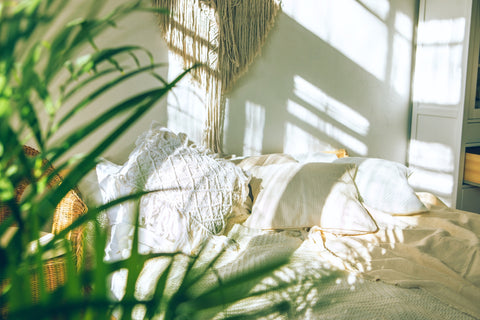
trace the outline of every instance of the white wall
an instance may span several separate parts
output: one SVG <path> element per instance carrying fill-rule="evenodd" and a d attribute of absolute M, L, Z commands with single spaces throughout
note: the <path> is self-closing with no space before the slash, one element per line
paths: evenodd
<path fill-rule="evenodd" d="M 412 130 L 410 146 L 409 165 L 415 172 L 409 181 L 417 190 L 432 192 L 440 197 L 448 206 L 456 206 L 455 200 L 460 183 L 458 181 L 460 164 L 461 147 L 465 100 L 465 91 L 472 6 L 472 0 L 421 0 L 417 52 L 414 82 Z"/>
<path fill-rule="evenodd" d="M 260 57 L 237 83 L 234 89 L 228 96 L 228 107 L 224 138 L 224 152 L 240 155 L 279 152 L 297 153 L 343 147 L 352 155 L 372 156 L 406 162 L 409 131 L 411 62 L 412 58 L 412 39 L 416 9 L 416 0 L 283 0 L 283 11 L 278 18 Z M 169 100 L 169 126 L 178 131 L 185 131 L 199 141 L 202 123 L 202 97 L 197 94 L 181 95 Z"/>
<path fill-rule="evenodd" d="M 159 31 L 157 23 L 157 18 L 153 13 L 139 12 L 134 12 L 124 19 L 120 20 L 116 28 L 112 28 L 98 38 L 96 44 L 101 48 L 118 47 L 124 45 L 138 45 L 144 47 L 152 53 L 157 63 L 168 63 L 168 51 Z M 94 101 L 77 115 L 61 130 L 53 137 L 54 141 L 65 136 L 69 132 L 73 131 L 95 118 L 117 103 L 129 97 L 149 89 L 162 86 L 159 81 L 148 75 L 143 75 L 131 79 L 121 84 Z M 117 163 L 123 163 L 131 151 L 138 136 L 148 128 L 153 120 L 167 125 L 166 98 L 158 103 L 144 116 L 119 137 L 117 141 L 103 156 Z M 126 117 L 119 117 L 112 120 L 79 144 L 70 149 L 69 156 L 84 152 L 90 149 L 111 132 Z M 86 2 L 69 4 L 67 8 L 62 14 L 69 22 L 72 17 L 76 17 L 87 7 Z M 64 114 L 77 102 L 88 93 L 94 90 L 112 77 L 90 85 L 87 90 L 76 98 L 62 106 L 59 114 Z M 108 0 L 101 16 L 109 12 L 122 3 L 127 3 L 129 0 Z M 139 58 L 144 66 L 149 64 L 149 58 L 145 53 L 137 52 Z M 165 78 L 168 76 L 168 65 L 156 71 Z M 133 59 L 126 57 L 122 60 L 124 66 L 134 66 Z"/>
<path fill-rule="evenodd" d="M 352 155 L 379 157 L 406 162 L 410 115 L 410 86 L 412 51 L 412 41 L 417 0 L 283 0 L 284 11 L 280 15 L 274 28 L 268 38 L 262 54 L 228 96 L 228 106 L 224 136 L 224 152 L 242 155 L 276 152 L 301 153 L 343 147 Z M 175 131 L 186 132 L 192 140 L 200 143 L 205 115 L 202 94 L 187 80 L 167 100 L 160 103 L 131 130 L 125 133 L 117 144 L 106 153 L 106 157 L 118 163 L 125 161 L 137 136 L 149 127 L 151 120 L 160 121 Z M 145 46 L 154 53 L 158 61 L 170 61 L 169 79 L 180 72 L 179 64 L 170 57 L 158 30 L 154 17 L 137 13 L 119 25 L 119 30 L 103 38 L 102 44 L 134 43 Z M 105 106 L 129 93 L 134 93 L 152 85 L 153 80 L 145 78 L 126 84 L 94 105 L 80 119 L 87 121 L 104 110 Z M 111 124 L 71 152 L 80 152 L 110 130 Z"/>

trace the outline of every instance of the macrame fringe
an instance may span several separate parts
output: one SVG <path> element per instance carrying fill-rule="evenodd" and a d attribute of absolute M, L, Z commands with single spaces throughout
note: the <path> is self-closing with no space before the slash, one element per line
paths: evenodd
<path fill-rule="evenodd" d="M 192 77 L 206 91 L 207 118 L 204 131 L 204 145 L 213 151 L 221 153 L 223 137 L 223 128 L 225 109 L 225 94 L 231 90 L 236 80 L 247 71 L 249 66 L 260 51 L 280 9 L 280 0 L 153 0 L 154 6 L 168 9 L 170 14 L 159 15 L 159 23 L 162 33 L 170 50 L 181 57 L 186 69 L 198 63 L 203 66 L 193 70 Z"/>

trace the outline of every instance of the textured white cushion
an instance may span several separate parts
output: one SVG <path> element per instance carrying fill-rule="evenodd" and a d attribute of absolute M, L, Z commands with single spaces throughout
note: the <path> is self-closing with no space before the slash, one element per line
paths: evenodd
<path fill-rule="evenodd" d="M 217 158 L 206 150 L 191 144 L 185 134 L 176 134 L 153 123 L 151 129 L 137 139 L 136 147 L 131 153 L 126 163 L 120 167 L 106 163 L 97 165 L 97 173 L 104 200 L 111 200 L 123 195 L 143 190 L 152 191 L 158 190 L 142 197 L 140 204 L 139 225 L 144 229 L 155 234 L 158 238 L 153 242 L 148 244 L 152 252 L 181 251 L 190 253 L 208 236 L 222 233 L 226 227 L 228 219 L 237 206 L 242 206 L 248 195 L 248 177 L 242 170 L 226 160 Z M 111 225 L 118 223 L 128 223 L 134 226 L 135 207 L 130 202 L 109 211 L 108 216 Z M 115 235 L 111 235 L 111 240 L 115 241 Z"/>
<path fill-rule="evenodd" d="M 425 205 L 421 202 L 408 182 L 408 168 L 401 164 L 396 162 L 381 159 L 357 157 L 347 157 L 336 160 L 335 163 L 349 163 L 356 164 L 358 168 L 355 180 L 361 197 L 366 205 L 375 209 L 383 211 L 387 213 L 403 215 L 408 214 L 412 214 L 427 211 Z"/>
<path fill-rule="evenodd" d="M 249 227 L 264 229 L 275 229 L 304 228 L 318 226 L 325 230 L 340 234 L 359 234 L 377 231 L 377 226 L 358 199 L 358 192 L 353 182 L 353 178 L 356 169 L 354 165 L 325 163 L 285 163 L 262 166 L 257 166 L 250 169 L 252 175 L 251 184 L 254 201 L 251 215 L 244 224 Z"/>

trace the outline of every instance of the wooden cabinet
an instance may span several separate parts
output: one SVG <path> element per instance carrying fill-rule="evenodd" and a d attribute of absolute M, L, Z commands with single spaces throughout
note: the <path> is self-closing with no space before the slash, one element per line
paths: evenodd
<path fill-rule="evenodd" d="M 480 0 L 473 0 L 472 5 L 471 25 L 470 32 L 466 80 L 465 101 L 465 109 L 462 127 L 462 134 L 460 154 L 460 170 L 458 179 L 457 208 L 480 213 L 480 71 Z"/>
<path fill-rule="evenodd" d="M 480 184 L 465 180 L 465 168 L 466 154 L 476 152 L 480 146 L 480 0 L 420 0 L 419 5 L 418 27 L 413 81 L 411 135 L 408 163 L 417 177 L 412 179 L 413 186 L 419 191 L 429 191 L 439 196 L 447 205 L 461 209 L 480 213 Z M 470 162 L 466 169 L 473 170 Z"/>
<path fill-rule="evenodd" d="M 470 86 L 466 89 L 470 91 L 467 95 L 470 94 L 475 97 L 473 103 L 472 101 L 467 101 L 468 112 L 467 121 L 480 120 L 480 57 L 479 52 L 480 40 L 479 42 L 480 34 L 480 7 L 479 1 L 474 1 L 472 5 L 472 17 L 471 30 L 469 59 L 471 62 L 469 65 L 470 74 L 468 79 Z M 473 97 L 469 97 L 471 100 Z"/>
<path fill-rule="evenodd" d="M 480 188 L 472 186 L 466 185 L 464 185 L 459 195 L 459 206 L 461 210 L 469 211 L 473 212 L 480 213 Z"/>
<path fill-rule="evenodd" d="M 463 182 L 473 186 L 480 187 L 480 147 L 466 147 L 465 161 L 464 172 Z"/>

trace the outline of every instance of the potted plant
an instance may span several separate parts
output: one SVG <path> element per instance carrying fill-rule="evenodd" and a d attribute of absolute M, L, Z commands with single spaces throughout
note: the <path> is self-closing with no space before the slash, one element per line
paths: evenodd
<path fill-rule="evenodd" d="M 154 14 L 164 14 L 163 9 L 153 9 L 149 2 L 140 0 L 124 2 L 105 15 L 99 16 L 104 1 L 91 1 L 82 3 L 83 10 L 75 17 L 59 23 L 57 17 L 70 6 L 71 1 L 53 0 L 0 1 L 0 202 L 6 214 L 0 224 L 2 243 L 0 247 L 0 315 L 13 319 L 89 319 L 93 318 L 108 319 L 114 314 L 126 319 L 131 318 L 131 311 L 139 305 L 144 307 L 146 319 L 160 313 L 165 319 L 192 318 L 208 310 L 222 307 L 244 297 L 245 293 L 234 289 L 246 280 L 261 276 L 285 261 L 275 261 L 254 273 L 246 273 L 204 292 L 192 294 L 190 288 L 199 279 L 209 272 L 208 268 L 195 268 L 196 257 L 187 257 L 188 262 L 180 286 L 168 298 L 164 294 L 170 270 L 177 254 L 138 255 L 134 243 L 131 258 L 113 263 L 103 262 L 106 234 L 96 221 L 97 215 L 104 210 L 125 200 L 138 199 L 143 193 L 128 196 L 99 207 L 90 207 L 70 224 L 61 228 L 46 242 L 39 241 L 42 229 L 53 217 L 59 204 L 97 163 L 99 156 L 127 129 L 170 91 L 188 70 L 170 82 L 163 79 L 157 69 L 165 65 L 153 61 L 141 64 L 140 53 L 152 57 L 151 53 L 142 47 L 126 45 L 99 49 L 95 41 L 100 34 L 115 26 L 117 21 L 135 11 L 150 11 Z M 52 141 L 53 135 L 91 103 L 123 82 L 140 74 L 148 74 L 158 80 L 158 86 L 132 95 L 105 108 L 99 116 L 58 140 Z M 154 294 L 150 299 L 141 301 L 134 296 L 135 282 L 145 260 L 163 255 L 172 261 L 158 280 Z M 81 156 L 62 160 L 73 147 L 117 116 L 124 116 L 119 124 Z M 125 298 L 120 301 L 110 299 L 106 282 L 109 274 L 123 268 L 129 272 Z M 54 288 L 47 289 L 48 277 L 59 278 L 60 274 L 44 272 L 49 252 L 61 249 L 61 272 L 65 279 L 57 283 Z M 89 222 L 91 226 L 93 252 L 90 257 L 90 267 L 85 267 L 85 260 L 77 254 L 85 237 L 71 238 L 80 229 L 80 236 Z M 30 184 L 30 190 L 19 199 L 17 192 L 19 186 L 26 181 Z M 27 155 L 24 146 L 27 141 L 33 141 L 38 151 Z M 124 56 L 133 59 L 135 66 L 126 68 L 122 62 Z M 103 79 L 103 83 L 92 91 L 86 91 L 88 85 Z M 59 112 L 68 102 L 72 107 L 65 112 Z M 58 181 L 61 172 L 68 172 Z"/>

